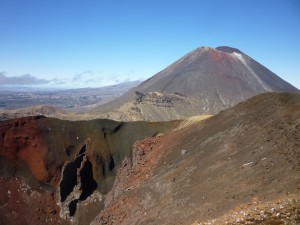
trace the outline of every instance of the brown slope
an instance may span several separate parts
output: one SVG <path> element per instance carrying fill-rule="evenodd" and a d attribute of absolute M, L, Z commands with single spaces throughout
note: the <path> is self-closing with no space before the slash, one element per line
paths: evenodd
<path fill-rule="evenodd" d="M 299 90 L 288 83 L 266 68 L 245 54 L 236 49 L 228 47 L 219 47 L 215 49 L 207 47 L 201 47 L 189 53 L 177 61 L 149 79 L 145 81 L 122 97 L 100 108 L 94 110 L 94 112 L 115 111 L 106 116 L 117 119 L 136 119 L 165 120 L 176 119 L 199 114 L 215 114 L 222 110 L 230 107 L 255 95 L 266 92 L 298 92 Z M 143 99 L 145 101 L 136 101 L 140 94 L 149 95 L 153 95 L 153 93 L 158 93 L 164 97 L 160 99 L 156 97 Z M 177 101 L 180 96 L 182 101 Z"/>
<path fill-rule="evenodd" d="M 291 94 L 285 93 L 279 94 L 272 93 L 260 95 L 249 100 L 204 121 L 171 133 L 159 138 L 149 138 L 136 143 L 132 158 L 123 162 L 123 168 L 119 171 L 114 187 L 106 202 L 106 208 L 100 214 L 93 224 L 204 224 L 274 224 L 298 224 L 300 220 L 300 190 L 300 98 L 300 94 Z"/>
<path fill-rule="evenodd" d="M 4 121 L 6 120 L 19 118 L 33 116 L 40 116 L 40 115 L 48 117 L 75 121 L 86 120 L 90 120 L 99 118 L 99 115 L 84 113 L 78 113 L 70 111 L 69 110 L 47 105 L 35 105 L 37 106 L 32 106 L 21 108 L 9 110 L 0 110 L 0 121 Z"/>

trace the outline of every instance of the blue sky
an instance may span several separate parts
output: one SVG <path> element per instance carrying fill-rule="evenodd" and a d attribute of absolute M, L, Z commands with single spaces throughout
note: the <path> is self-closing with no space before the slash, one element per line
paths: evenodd
<path fill-rule="evenodd" d="M 145 79 L 155 74 L 190 51 L 201 46 L 217 47 L 222 45 L 226 45 L 237 48 L 250 56 L 295 86 L 300 88 L 300 1 L 296 0 L 200 0 L 186 0 L 182 1 L 160 0 L 144 1 L 140 0 L 1 0 L 0 5 L 0 79 L 8 81 L 12 77 L 25 75 L 31 83 L 43 84 L 51 80 L 51 84 L 60 83 L 94 86 L 107 85 L 129 80 Z"/>

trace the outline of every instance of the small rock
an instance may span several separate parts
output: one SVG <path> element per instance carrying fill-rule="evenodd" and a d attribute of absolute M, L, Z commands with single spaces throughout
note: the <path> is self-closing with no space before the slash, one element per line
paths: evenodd
<path fill-rule="evenodd" d="M 251 167 L 254 165 L 254 162 L 248 162 L 250 163 L 246 163 L 242 165 L 242 168 Z"/>
<path fill-rule="evenodd" d="M 270 210 L 273 215 L 275 212 L 275 208 L 271 208 L 271 210 Z"/>
<path fill-rule="evenodd" d="M 182 149 L 184 150 L 181 151 L 182 155 L 186 154 L 187 150 Z"/>

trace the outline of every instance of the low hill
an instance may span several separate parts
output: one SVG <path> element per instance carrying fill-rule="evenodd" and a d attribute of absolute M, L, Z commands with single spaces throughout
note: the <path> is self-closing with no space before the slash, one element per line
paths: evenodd
<path fill-rule="evenodd" d="M 98 107 L 120 96 L 140 83 L 139 81 L 131 81 L 129 82 L 121 83 L 116 85 L 94 88 L 57 89 L 53 88 L 52 89 L 33 87 L 2 87 L 0 84 L 0 121 L 3 120 L 12 119 L 29 116 L 43 115 L 49 117 L 53 117 L 61 119 L 76 120 L 87 120 L 99 118 L 99 115 L 86 113 L 94 108 Z"/>

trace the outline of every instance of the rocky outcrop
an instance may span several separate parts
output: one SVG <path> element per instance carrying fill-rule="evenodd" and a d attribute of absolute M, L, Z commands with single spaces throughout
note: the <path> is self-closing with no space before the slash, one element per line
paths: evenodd
<path fill-rule="evenodd" d="M 173 104 L 178 104 L 189 103 L 189 99 L 188 98 L 183 96 L 184 95 L 176 94 L 166 94 L 155 92 L 144 93 L 136 91 L 135 94 L 135 103 L 138 104 L 145 103 L 149 103 L 152 105 L 159 107 L 172 107 L 175 105 Z"/>

